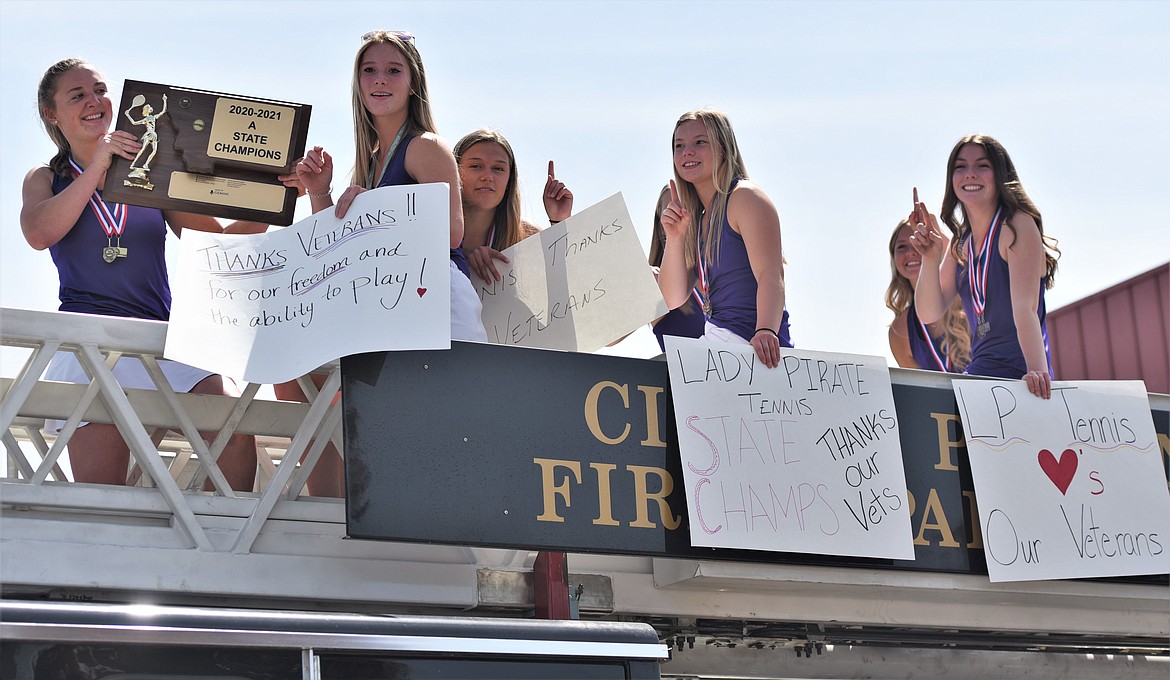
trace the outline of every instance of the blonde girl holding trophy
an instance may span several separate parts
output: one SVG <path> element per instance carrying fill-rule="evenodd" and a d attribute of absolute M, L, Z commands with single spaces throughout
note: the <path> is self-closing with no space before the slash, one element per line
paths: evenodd
<path fill-rule="evenodd" d="M 104 202 L 100 188 L 115 155 L 132 161 L 143 148 L 141 141 L 125 131 L 109 131 L 114 114 L 105 79 L 94 66 L 74 57 L 56 63 L 45 72 L 38 87 L 38 113 L 58 152 L 47 165 L 34 168 L 25 176 L 20 223 L 27 242 L 36 250 L 48 249 L 59 272 L 61 311 L 168 321 L 171 297 L 164 255 L 168 227 L 178 236 L 185 230 L 245 233 L 264 231 L 268 225 L 240 221 L 225 228 L 213 217 Z M 69 440 L 69 458 L 75 482 L 126 484 L 130 451 L 114 425 L 83 422 Z M 233 436 L 216 462 L 234 490 L 252 491 L 256 469 L 255 446 L 252 436 Z M 197 368 L 163 360 L 158 363 L 176 392 L 238 395 L 232 382 Z M 46 372 L 46 379 L 88 384 L 89 378 L 72 352 L 57 353 Z M 154 384 L 137 358 L 121 358 L 113 369 L 120 386 L 154 390 Z M 60 428 L 60 423 L 51 420 L 47 428 Z"/>

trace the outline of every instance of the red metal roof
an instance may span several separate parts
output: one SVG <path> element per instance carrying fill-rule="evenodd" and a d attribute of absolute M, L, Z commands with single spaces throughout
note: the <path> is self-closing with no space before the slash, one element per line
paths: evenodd
<path fill-rule="evenodd" d="M 1114 286 L 1048 313 L 1047 319 L 1054 373 L 1059 380 L 1144 380 L 1148 392 L 1170 393 L 1170 262 Z"/>

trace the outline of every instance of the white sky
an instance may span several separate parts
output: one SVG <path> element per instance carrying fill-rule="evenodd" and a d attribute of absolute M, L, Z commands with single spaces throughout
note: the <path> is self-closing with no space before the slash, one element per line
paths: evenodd
<path fill-rule="evenodd" d="M 360 35 L 376 27 L 412 31 L 425 61 L 438 130 L 450 143 L 484 124 L 502 130 L 516 150 L 527 218 L 544 224 L 539 194 L 549 158 L 575 194 L 578 210 L 621 190 L 645 245 L 657 192 L 670 175 L 670 137 L 679 113 L 710 105 L 730 114 L 750 175 L 776 202 L 781 217 L 794 340 L 800 348 L 888 356 L 883 295 L 889 276 L 886 246 L 891 229 L 910 208 L 911 186 L 936 210 L 944 187 L 946 158 L 955 140 L 972 131 L 991 134 L 1004 143 L 1064 254 L 1048 309 L 1060 307 L 1170 260 L 1170 3 L 1160 2 L 425 2 L 32 2 L 0 0 L 0 263 L 0 306 L 56 310 L 57 278 L 49 253 L 32 251 L 19 232 L 20 189 L 24 174 L 54 152 L 36 117 L 35 88 L 46 67 L 65 56 L 83 56 L 103 70 L 117 103 L 123 79 L 131 79 L 312 104 L 309 143 L 327 147 L 347 172 L 353 156 L 349 82 Z M 618 351 L 640 357 L 658 353 L 649 333 L 640 333 Z M 9 351 L 0 366 L 6 376 L 18 369 Z M 309 213 L 303 199 L 297 217 Z"/>

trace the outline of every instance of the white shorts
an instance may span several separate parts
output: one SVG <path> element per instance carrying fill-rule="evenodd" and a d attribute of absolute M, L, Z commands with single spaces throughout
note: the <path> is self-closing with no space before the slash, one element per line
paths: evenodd
<path fill-rule="evenodd" d="M 450 262 L 451 292 L 450 296 L 451 306 L 451 336 L 453 340 L 487 342 L 487 334 L 482 321 L 482 304 L 470 280 L 459 269 L 455 263 Z"/>
<path fill-rule="evenodd" d="M 47 380 L 89 385 L 90 379 L 73 352 L 57 352 L 46 369 L 43 379 Z M 212 374 L 212 372 L 161 358 L 158 362 L 160 368 L 175 392 L 182 393 L 188 392 L 204 379 Z M 124 388 L 156 390 L 155 385 L 138 357 L 121 357 L 112 371 L 120 386 Z M 45 431 L 56 434 L 64 425 L 64 420 L 46 420 Z M 78 427 L 87 424 L 84 420 Z"/>
<path fill-rule="evenodd" d="M 701 339 L 724 342 L 730 344 L 749 345 L 751 344 L 741 336 L 734 332 L 714 324 L 708 320 L 705 324 L 704 334 Z"/>

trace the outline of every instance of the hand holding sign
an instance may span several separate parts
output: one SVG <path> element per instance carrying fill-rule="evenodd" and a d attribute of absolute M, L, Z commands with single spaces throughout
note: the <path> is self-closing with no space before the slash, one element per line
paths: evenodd
<path fill-rule="evenodd" d="M 489 283 L 501 281 L 501 277 L 495 264 L 497 260 L 504 264 L 510 264 L 510 259 L 489 245 L 483 245 L 466 250 L 466 255 L 470 269 L 482 280 Z"/>
<path fill-rule="evenodd" d="M 573 200 L 573 195 L 563 182 L 556 179 L 554 168 L 554 162 L 550 160 L 548 166 L 548 174 L 543 197 L 546 213 L 551 223 L 556 223 L 568 218 L 572 214 Z"/>
<path fill-rule="evenodd" d="M 992 581 L 1009 581 L 1163 574 L 1170 570 L 1170 552 L 1164 547 L 1170 532 L 1170 508 L 1158 438 L 1151 419 L 1149 401 L 1142 382 L 1055 382 L 1052 400 L 1034 399 L 1019 381 L 955 380 L 951 383 L 958 403 L 977 499 L 989 575 Z"/>

